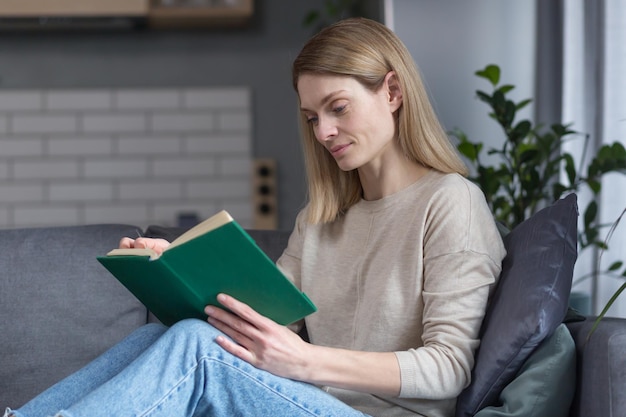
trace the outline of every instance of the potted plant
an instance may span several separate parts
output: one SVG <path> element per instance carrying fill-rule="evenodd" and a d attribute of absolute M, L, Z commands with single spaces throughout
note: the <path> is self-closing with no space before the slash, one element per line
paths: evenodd
<path fill-rule="evenodd" d="M 573 130 L 570 125 L 555 123 L 548 127 L 535 125 L 529 120 L 517 120 L 518 111 L 531 103 L 531 99 L 514 102 L 506 96 L 515 87 L 510 84 L 500 84 L 500 68 L 496 65 L 489 65 L 475 73 L 479 77 L 489 81 L 492 92 L 477 91 L 478 98 L 490 107 L 489 115 L 502 128 L 504 140 L 500 148 L 484 149 L 484 143 L 471 141 L 462 130 L 456 129 L 450 133 L 457 141 L 457 149 L 468 161 L 472 170 L 470 177 L 482 190 L 496 219 L 510 229 L 514 227 L 543 207 L 550 204 L 566 194 L 587 189 L 593 197 L 582 212 L 582 227 L 578 234 L 579 252 L 594 247 L 604 251 L 608 249 L 608 240 L 624 213 L 611 224 L 601 224 L 598 218 L 598 206 L 596 200 L 601 190 L 601 177 L 610 172 L 626 173 L 626 149 L 618 142 L 602 146 L 585 167 L 584 163 L 589 137 L 584 137 L 584 153 L 578 165 L 572 155 L 563 151 L 562 146 L 566 141 L 579 139 L 583 136 Z M 608 275 L 626 278 L 626 268 L 622 261 L 617 261 L 604 268 L 599 263 L 590 271 L 576 281 L 591 277 Z M 611 298 L 600 315 L 599 320 L 626 287 L 626 280 Z M 485 153 L 497 156 L 499 161 L 491 165 L 484 163 L 482 157 Z M 608 232 L 604 238 L 602 233 L 606 228 Z"/>

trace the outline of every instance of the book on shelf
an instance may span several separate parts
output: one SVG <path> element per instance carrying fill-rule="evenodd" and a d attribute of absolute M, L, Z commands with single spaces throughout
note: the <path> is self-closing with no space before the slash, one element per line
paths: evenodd
<path fill-rule="evenodd" d="M 160 255 L 151 249 L 133 248 L 112 249 L 108 254 L 96 258 L 163 323 L 169 325 L 186 318 L 206 318 L 204 311 L 205 305 L 214 305 L 224 308 L 217 300 L 218 293 L 225 293 L 247 304 L 259 313 L 283 325 L 297 321 L 316 311 L 316 307 L 307 296 L 286 277 L 241 226 L 225 211 L 221 211 L 192 228 L 173 241 Z"/>

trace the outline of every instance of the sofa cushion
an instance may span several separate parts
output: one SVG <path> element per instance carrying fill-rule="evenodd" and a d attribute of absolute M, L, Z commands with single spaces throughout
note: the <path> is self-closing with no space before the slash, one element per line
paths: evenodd
<path fill-rule="evenodd" d="M 499 397 L 499 405 L 485 407 L 477 413 L 474 417 L 568 417 L 576 386 L 576 349 L 573 338 L 565 324 L 561 324 L 551 336 L 544 340 L 526 361 L 516 376 L 502 391 Z"/>
<path fill-rule="evenodd" d="M 121 225 L 93 225 L 26 229 L 0 230 L 0 334 L 12 336 L 3 338 L 0 360 L 0 405 L 16 408 L 63 377 L 78 369 L 147 321 L 147 310 L 95 259 L 118 245 L 120 238 L 126 235 L 136 235 L 136 227 Z"/>
<path fill-rule="evenodd" d="M 481 330 L 481 344 L 477 352 L 471 383 L 458 397 L 456 417 L 472 417 L 484 407 L 496 404 L 502 389 L 511 382 L 533 350 L 562 323 L 567 311 L 574 266 L 577 255 L 577 209 L 576 196 L 572 194 L 537 212 L 512 230 L 504 239 L 507 253 L 498 285 L 488 308 Z"/>
<path fill-rule="evenodd" d="M 573 410 L 577 411 L 571 415 L 579 417 L 615 416 L 626 416 L 626 397 L 624 393 L 626 389 L 626 319 L 620 318 L 604 317 L 592 334 L 591 331 L 595 322 L 595 317 L 590 317 L 585 321 L 568 323 L 568 327 L 576 343 L 578 356 L 577 379 L 577 390 Z"/>

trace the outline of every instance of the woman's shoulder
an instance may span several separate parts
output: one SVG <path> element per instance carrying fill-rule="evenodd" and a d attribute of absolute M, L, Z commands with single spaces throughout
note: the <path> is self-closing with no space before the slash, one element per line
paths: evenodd
<path fill-rule="evenodd" d="M 448 174 L 436 172 L 428 178 L 430 180 L 428 195 L 422 195 L 421 198 L 427 199 L 429 208 L 428 212 L 435 213 L 439 216 L 444 214 L 471 218 L 471 219 L 484 218 L 493 219 L 483 192 L 475 183 L 463 176 L 455 173 Z"/>
<path fill-rule="evenodd" d="M 451 194 L 459 198 L 465 197 L 471 197 L 476 195 L 483 196 L 483 194 L 479 187 L 467 178 L 457 173 L 444 173 L 434 170 L 425 178 L 434 195 L 437 194 L 447 196 Z"/>

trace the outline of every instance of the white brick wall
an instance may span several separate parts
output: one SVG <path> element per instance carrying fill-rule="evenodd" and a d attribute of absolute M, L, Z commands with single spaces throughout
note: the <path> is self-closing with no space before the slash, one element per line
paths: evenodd
<path fill-rule="evenodd" d="M 103 223 L 131 223 L 143 228 L 150 224 L 175 225 L 178 214 L 192 212 L 203 218 L 225 208 L 245 227 L 252 226 L 250 174 L 252 121 L 250 90 L 244 87 L 194 88 L 42 90 L 0 90 L 0 228 Z"/>

